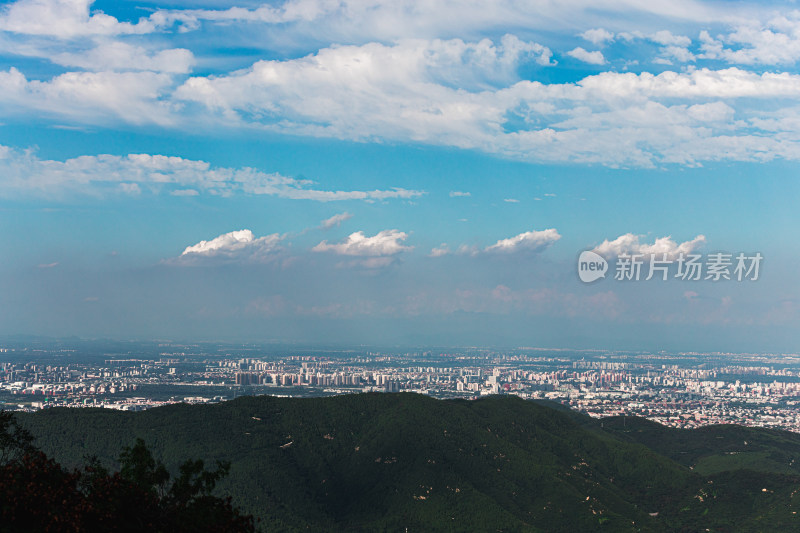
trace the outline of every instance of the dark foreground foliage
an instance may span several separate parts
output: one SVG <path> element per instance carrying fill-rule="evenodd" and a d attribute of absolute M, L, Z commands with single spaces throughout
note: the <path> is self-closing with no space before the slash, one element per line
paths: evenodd
<path fill-rule="evenodd" d="M 211 494 L 217 481 L 228 473 L 229 465 L 220 463 L 214 471 L 206 470 L 202 461 L 187 461 L 180 466 L 178 476 L 172 479 L 164 465 L 156 461 L 141 438 L 132 446 L 124 449 L 119 459 L 122 470 L 111 474 L 95 460 L 90 460 L 83 469 L 68 470 L 33 447 L 32 438 L 9 413 L 0 412 L 0 456 L 3 461 L 0 465 L 0 532 L 145 532 L 254 532 L 253 517 L 244 515 L 232 506 L 230 498 L 222 499 Z"/>
<path fill-rule="evenodd" d="M 441 400 L 406 394 L 362 394 L 313 399 L 245 397 L 215 405 L 177 405 L 136 413 L 89 409 L 49 409 L 17 418 L 36 438 L 35 445 L 70 469 L 84 464 L 85 455 L 97 455 L 98 463 L 120 472 L 119 476 L 136 487 L 144 505 L 157 499 L 161 509 L 180 494 L 200 494 L 213 484 L 245 512 L 259 516 L 262 531 L 449 531 L 676 531 L 681 532 L 800 531 L 800 434 L 724 426 L 699 430 L 675 430 L 632 418 L 597 421 L 570 411 L 512 397 L 491 397 L 475 401 Z M 111 453 L 141 437 L 168 471 L 186 472 L 186 482 L 164 484 L 160 464 L 147 454 L 135 459 L 138 470 L 126 466 L 134 457 L 133 449 L 119 459 Z M 230 474 L 222 478 L 219 469 L 200 477 L 197 464 L 180 469 L 187 456 L 230 465 Z M 183 505 L 186 521 L 214 509 L 190 504 Z"/>

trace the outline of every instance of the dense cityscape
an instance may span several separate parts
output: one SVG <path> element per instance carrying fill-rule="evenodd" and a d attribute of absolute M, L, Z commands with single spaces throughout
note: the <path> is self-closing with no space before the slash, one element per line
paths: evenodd
<path fill-rule="evenodd" d="M 523 348 L 511 349 L 393 350 L 372 348 L 356 350 L 277 348 L 273 346 L 215 344 L 66 342 L 37 341 L 32 343 L 10 342 L 0 348 L 0 406 L 5 409 L 29 411 L 52 407 L 97 407 L 137 411 L 177 402 L 196 403 L 218 402 L 244 395 L 271 395 L 289 397 L 320 396 L 364 392 L 416 392 L 438 398 L 475 398 L 492 394 L 512 394 L 527 399 L 556 401 L 594 417 L 621 415 L 641 416 L 668 426 L 685 428 L 729 423 L 800 431 L 797 405 L 800 400 L 800 356 L 792 354 L 718 353 L 661 353 Z"/>

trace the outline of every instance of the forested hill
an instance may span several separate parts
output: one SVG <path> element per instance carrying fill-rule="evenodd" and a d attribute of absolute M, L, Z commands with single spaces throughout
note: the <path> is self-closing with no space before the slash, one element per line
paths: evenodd
<path fill-rule="evenodd" d="M 220 494 L 233 496 L 236 505 L 259 518 L 262 531 L 517 531 L 800 531 L 800 436 L 791 433 L 724 426 L 699 430 L 672 430 L 638 419 L 596 421 L 572 412 L 513 397 L 490 397 L 476 401 L 436 400 L 413 394 L 369 394 L 310 399 L 246 397 L 215 405 L 175 405 L 137 413 L 92 409 L 52 409 L 20 416 L 20 422 L 36 436 L 35 444 L 65 466 L 77 466 L 93 455 L 112 467 L 121 449 L 140 437 L 170 469 L 188 458 L 231 461 L 230 475 L 218 483 Z"/>

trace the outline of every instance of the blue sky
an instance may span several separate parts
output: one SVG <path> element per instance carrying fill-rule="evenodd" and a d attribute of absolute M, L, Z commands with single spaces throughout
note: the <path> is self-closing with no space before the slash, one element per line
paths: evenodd
<path fill-rule="evenodd" d="M 791 3 L 719 2 L 646 2 L 384 1 L 194 2 L 23 0 L 2 3 L 0 29 L 0 334 L 76 335 L 88 337 L 267 340 L 301 342 L 629 348 L 656 350 L 796 351 L 800 337 L 800 292 L 797 280 L 800 183 L 800 14 Z M 653 253 L 674 263 L 681 253 L 707 255 L 716 252 L 764 256 L 758 280 L 614 280 L 619 255 Z M 577 256 L 584 250 L 598 250 L 611 264 L 610 276 L 587 285 L 577 278 Z"/>

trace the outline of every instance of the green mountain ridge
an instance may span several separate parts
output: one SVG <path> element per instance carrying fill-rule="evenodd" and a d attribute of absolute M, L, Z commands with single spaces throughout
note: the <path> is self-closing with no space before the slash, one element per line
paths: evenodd
<path fill-rule="evenodd" d="M 597 420 L 565 410 L 511 396 L 488 397 L 477 401 L 432 399 L 422 395 L 371 393 L 312 399 L 245 397 L 215 405 L 176 405 L 135 413 L 93 409 L 50 409 L 20 416 L 20 422 L 36 436 L 36 445 L 65 466 L 78 466 L 90 455 L 113 468 L 120 450 L 140 437 L 170 469 L 188 458 L 231 461 L 230 475 L 218 483 L 220 495 L 230 495 L 241 509 L 259 518 L 261 531 L 626 531 L 783 531 L 800 529 L 800 439 L 800 435 L 787 432 L 727 426 L 681 431 L 631 417 Z"/>

